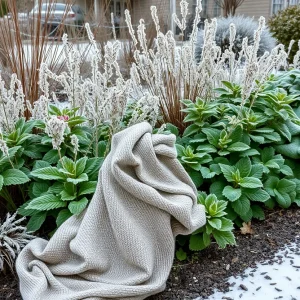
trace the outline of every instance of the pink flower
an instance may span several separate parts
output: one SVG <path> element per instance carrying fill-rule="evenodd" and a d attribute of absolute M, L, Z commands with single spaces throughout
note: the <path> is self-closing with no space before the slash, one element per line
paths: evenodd
<path fill-rule="evenodd" d="M 69 116 L 65 115 L 61 116 L 57 116 L 57 117 L 59 120 L 68 121 L 69 120 Z"/>

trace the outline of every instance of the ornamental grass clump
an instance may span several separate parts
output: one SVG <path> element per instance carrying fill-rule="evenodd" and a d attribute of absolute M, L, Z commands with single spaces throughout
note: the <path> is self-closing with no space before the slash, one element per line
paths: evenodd
<path fill-rule="evenodd" d="M 195 61 L 195 46 L 202 7 L 199 0 L 196 7 L 193 30 L 190 36 L 190 40 L 180 46 L 176 46 L 176 42 L 173 34 L 170 30 L 165 34 L 161 33 L 156 8 L 151 6 L 151 14 L 157 30 L 156 44 L 154 49 L 148 49 L 146 45 L 147 38 L 145 32 L 145 23 L 141 20 L 136 33 L 132 26 L 129 11 L 125 11 L 125 16 L 131 36 L 136 48 L 134 55 L 135 59 L 131 69 L 131 86 L 133 99 L 140 99 L 147 91 L 150 95 L 158 97 L 162 119 L 160 123 L 167 122 L 176 125 L 182 133 L 186 126 L 183 121 L 185 116 L 180 100 L 189 99 L 194 102 L 200 97 L 208 101 L 212 101 L 216 94 L 213 89 L 219 87 L 223 80 L 242 85 L 243 103 L 247 101 L 251 92 L 258 89 L 272 72 L 285 65 L 287 55 L 282 44 L 275 47 L 274 40 L 270 37 L 264 42 L 265 19 L 261 17 L 254 32 L 252 31 L 251 37 L 241 37 L 237 34 L 238 30 L 234 24 L 228 26 L 229 36 L 228 49 L 222 50 L 216 39 L 217 24 L 218 20 L 214 18 L 211 22 L 205 21 L 204 40 L 201 54 Z M 187 1 L 181 0 L 181 19 L 173 14 L 173 19 L 183 33 L 186 27 L 186 16 L 188 9 Z M 236 55 L 235 43 L 239 45 L 240 53 Z"/>
<path fill-rule="evenodd" d="M 13 274 L 14 270 L 14 263 L 17 256 L 25 245 L 32 239 L 35 237 L 28 233 L 26 228 L 21 224 L 26 218 L 16 219 L 17 213 L 12 214 L 14 215 L 7 214 L 6 218 L 0 225 L 0 272 L 6 272 L 8 268 Z"/>

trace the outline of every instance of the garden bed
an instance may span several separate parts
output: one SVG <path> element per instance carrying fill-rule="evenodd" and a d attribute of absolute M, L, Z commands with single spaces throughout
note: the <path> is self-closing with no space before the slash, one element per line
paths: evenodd
<path fill-rule="evenodd" d="M 239 232 L 235 232 L 237 243 L 237 247 L 230 246 L 220 251 L 215 243 L 208 248 L 189 256 L 188 261 L 180 262 L 175 262 L 168 280 L 165 292 L 149 298 L 149 300 L 174 299 L 194 299 L 198 297 L 205 297 L 213 293 L 213 289 L 219 289 L 226 292 L 229 288 L 229 284 L 225 280 L 230 276 L 241 274 L 247 267 L 255 267 L 256 262 L 265 261 L 271 264 L 273 263 L 272 259 L 275 252 L 286 244 L 294 241 L 296 235 L 300 234 L 300 209 L 294 206 L 287 210 L 277 209 L 266 212 L 266 220 L 262 221 L 253 220 L 252 227 L 253 231 L 252 235 L 243 235 Z M 18 281 L 15 277 L 1 275 L 0 280 L 0 300 L 17 300 L 21 299 L 18 288 Z M 296 253 L 300 253 L 299 248 Z"/>

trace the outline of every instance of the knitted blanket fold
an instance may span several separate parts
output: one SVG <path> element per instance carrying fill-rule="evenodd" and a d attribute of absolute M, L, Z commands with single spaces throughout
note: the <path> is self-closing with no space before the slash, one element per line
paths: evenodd
<path fill-rule="evenodd" d="M 131 299 L 143 299 L 164 290 L 166 281 L 172 266 L 175 247 L 175 236 L 179 234 L 189 234 L 205 224 L 205 211 L 202 205 L 197 204 L 197 191 L 189 176 L 176 158 L 175 135 L 152 134 L 152 127 L 146 122 L 133 126 L 113 136 L 111 151 L 105 160 L 100 171 L 97 188 L 88 208 L 78 216 L 72 216 L 60 227 L 49 241 L 39 238 L 32 241 L 22 250 L 15 264 L 20 281 L 20 290 L 24 300 Z"/>

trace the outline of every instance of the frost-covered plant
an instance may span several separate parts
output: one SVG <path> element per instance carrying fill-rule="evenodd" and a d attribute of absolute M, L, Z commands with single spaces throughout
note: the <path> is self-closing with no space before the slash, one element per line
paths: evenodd
<path fill-rule="evenodd" d="M 187 99 L 195 101 L 198 96 L 210 101 L 214 95 L 214 88 L 219 87 L 224 80 L 240 84 L 242 88 L 243 100 L 246 101 L 253 90 L 258 89 L 270 73 L 286 63 L 286 54 L 282 45 L 272 48 L 276 44 L 270 35 L 265 47 L 261 48 L 260 44 L 264 45 L 264 35 L 265 19 L 261 18 L 257 27 L 251 29 L 250 44 L 247 38 L 241 39 L 234 25 L 228 24 L 227 30 L 230 32 L 228 49 L 223 52 L 216 40 L 217 20 L 213 19 L 210 23 L 206 20 L 205 25 L 201 55 L 197 62 L 194 57 L 198 30 L 197 25 L 200 20 L 201 6 L 201 1 L 197 2 L 193 29 L 189 41 L 178 47 L 171 31 L 164 34 L 160 31 L 155 9 L 151 9 L 152 17 L 157 29 L 156 49 L 147 49 L 146 44 L 145 27 L 142 19 L 139 25 L 136 36 L 131 23 L 128 10 L 125 14 L 127 23 L 131 29 L 130 32 L 136 45 L 135 62 L 131 69 L 131 87 L 132 91 L 131 98 L 138 100 L 147 93 L 158 97 L 163 120 L 178 126 L 180 130 L 184 129 L 184 114 L 180 100 Z M 173 15 L 174 22 L 184 31 L 185 14 L 188 9 L 186 0 L 181 0 L 181 22 L 179 17 Z M 237 58 L 234 46 L 236 41 L 242 45 L 239 55 Z M 264 53 L 264 49 L 273 50 L 268 53 Z M 259 48 L 264 54 L 260 57 Z"/>
<path fill-rule="evenodd" d="M 30 240 L 34 238 L 31 234 L 27 232 L 26 227 L 20 224 L 24 221 L 24 217 L 20 219 L 16 220 L 17 212 L 12 215 L 8 214 L 5 220 L 0 225 L 0 272 L 5 271 L 8 266 L 13 273 L 14 263 L 17 256 L 21 250 Z"/>
<path fill-rule="evenodd" d="M 24 95 L 22 85 L 20 81 L 17 78 L 16 74 L 11 75 L 11 81 L 8 90 L 5 86 L 5 83 L 0 74 L 0 130 L 7 132 L 11 132 L 14 128 L 15 124 L 19 118 L 23 117 L 24 113 Z"/>
<path fill-rule="evenodd" d="M 234 52 L 237 59 L 238 59 L 240 53 L 243 49 L 243 39 L 247 37 L 248 45 L 254 45 L 255 41 L 255 37 L 254 33 L 257 29 L 259 24 L 252 18 L 248 17 L 241 16 L 233 16 L 225 17 L 217 19 L 217 27 L 215 33 L 215 39 L 216 45 L 220 47 L 222 54 L 227 50 Z M 272 36 L 267 28 L 263 28 L 260 39 L 259 44 L 257 51 L 257 56 L 260 57 L 267 51 L 270 52 L 276 45 L 276 40 Z M 195 56 L 198 61 L 200 60 L 203 46 L 204 44 L 204 31 L 200 30 L 198 33 L 196 50 L 195 52 Z"/>
<path fill-rule="evenodd" d="M 292 40 L 297 41 L 291 46 L 290 53 L 289 57 L 290 61 L 293 61 L 293 58 L 296 53 L 298 49 L 297 43 L 300 39 L 300 5 L 290 6 L 285 9 L 280 11 L 269 20 L 268 24 L 271 32 L 275 38 L 287 48 L 288 48 Z"/>
<path fill-rule="evenodd" d="M 51 116 L 51 118 L 47 121 L 45 131 L 45 133 L 49 135 L 48 136 L 52 138 L 52 141 L 53 149 L 59 149 L 59 148 L 61 144 L 64 140 L 64 132 L 67 126 L 67 125 L 64 120 L 61 119 L 56 116 Z"/>

